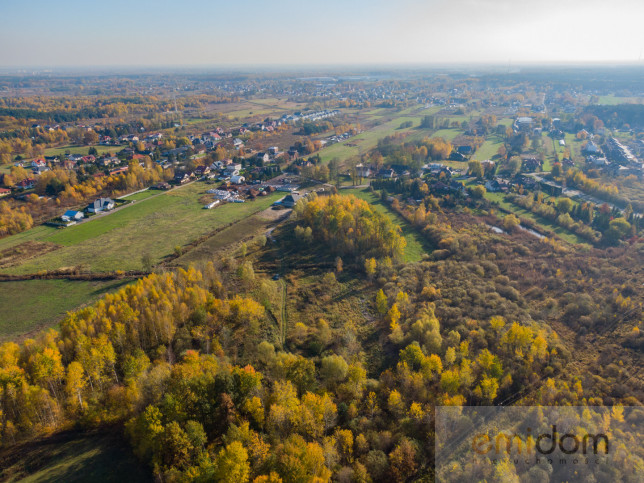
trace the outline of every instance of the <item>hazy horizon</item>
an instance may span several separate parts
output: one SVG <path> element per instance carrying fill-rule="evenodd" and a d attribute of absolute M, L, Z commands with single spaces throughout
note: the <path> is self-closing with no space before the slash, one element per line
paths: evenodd
<path fill-rule="evenodd" d="M 596 64 L 640 64 L 644 44 L 644 33 L 639 25 L 644 15 L 644 3 L 631 0 L 616 0 L 609 4 L 595 0 L 521 2 L 506 0 L 400 0 L 394 6 L 393 2 L 357 0 L 351 3 L 334 0 L 314 5 L 288 0 L 269 2 L 246 0 L 235 2 L 191 0 L 180 5 L 166 0 L 129 2 L 117 0 L 104 4 L 90 4 L 76 0 L 65 0 L 55 3 L 38 0 L 27 2 L 7 0 L 0 8 L 4 20 L 0 38 L 0 68 L 154 68 L 347 67 L 394 66 L 406 67 L 475 65 Z"/>

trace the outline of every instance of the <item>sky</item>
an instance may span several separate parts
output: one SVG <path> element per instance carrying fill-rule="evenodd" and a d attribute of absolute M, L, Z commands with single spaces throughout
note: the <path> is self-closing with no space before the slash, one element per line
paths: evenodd
<path fill-rule="evenodd" d="M 146 66 L 351 65 L 420 64 L 604 62 L 644 62 L 644 1 L 638 0 L 230 0 L 97 0 L 0 0 L 0 67 Z"/>

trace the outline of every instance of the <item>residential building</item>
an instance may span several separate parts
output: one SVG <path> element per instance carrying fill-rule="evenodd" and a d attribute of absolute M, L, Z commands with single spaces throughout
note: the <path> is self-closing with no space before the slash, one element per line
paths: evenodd
<path fill-rule="evenodd" d="M 112 199 L 108 198 L 99 198 L 89 205 L 86 210 L 91 213 L 97 213 L 114 209 L 116 203 Z"/>

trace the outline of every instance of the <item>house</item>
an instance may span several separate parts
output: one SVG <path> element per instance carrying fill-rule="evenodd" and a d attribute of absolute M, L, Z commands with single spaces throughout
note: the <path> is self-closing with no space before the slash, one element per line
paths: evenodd
<path fill-rule="evenodd" d="M 107 167 L 115 164 L 119 164 L 120 160 L 116 157 L 105 157 L 98 160 L 98 164 Z"/>
<path fill-rule="evenodd" d="M 293 208 L 297 202 L 301 197 L 298 193 L 292 193 L 283 198 L 280 204 L 288 208 Z"/>
<path fill-rule="evenodd" d="M 241 169 L 241 164 L 231 164 L 231 165 L 225 168 L 223 172 L 224 176 L 230 176 L 230 177 L 239 175 L 239 173 Z"/>
<path fill-rule="evenodd" d="M 472 146 L 466 145 L 462 145 L 457 147 L 457 152 L 463 155 L 464 156 L 468 156 L 472 154 L 473 154 L 474 150 Z"/>
<path fill-rule="evenodd" d="M 70 221 L 77 221 L 82 219 L 85 217 L 83 212 L 81 211 L 67 210 L 61 217 L 62 220 L 67 222 Z"/>
<path fill-rule="evenodd" d="M 46 162 L 44 158 L 35 158 L 31 163 L 32 168 L 37 169 L 35 168 L 46 167 Z"/>
<path fill-rule="evenodd" d="M 558 142 L 560 146 L 566 146 L 565 140 L 564 139 L 560 139 Z"/>
<path fill-rule="evenodd" d="M 534 157 L 527 157 L 523 159 L 523 163 L 522 163 L 524 171 L 532 172 L 536 171 L 540 168 L 542 164 L 540 160 Z"/>
<path fill-rule="evenodd" d="M 125 173 L 129 170 L 129 166 L 123 166 L 125 167 L 116 168 L 109 170 L 109 174 L 110 176 L 114 176 Z"/>
<path fill-rule="evenodd" d="M 274 156 L 278 154 L 279 152 L 279 148 L 276 146 L 271 146 L 273 147 L 269 147 L 268 150 L 269 153 Z"/>
<path fill-rule="evenodd" d="M 240 185 L 245 183 L 245 177 L 243 176 L 238 175 L 234 175 L 232 176 L 231 177 L 231 183 L 235 184 Z"/>
<path fill-rule="evenodd" d="M 64 160 L 62 164 L 63 168 L 67 170 L 75 170 L 77 166 L 77 162 L 72 160 L 66 159 L 68 160 Z"/>
<path fill-rule="evenodd" d="M 392 169 L 382 169 L 378 172 L 378 176 L 383 178 L 387 178 L 392 179 L 390 178 L 395 178 L 395 171 Z"/>
<path fill-rule="evenodd" d="M 508 191 L 509 188 L 507 184 L 499 182 L 498 180 L 487 180 L 484 186 L 488 192 L 493 192 Z"/>
<path fill-rule="evenodd" d="M 50 171 L 50 168 L 47 166 L 37 166 L 39 167 L 34 167 L 32 170 L 33 174 L 37 175 L 41 175 L 43 173 L 47 171 Z"/>
<path fill-rule="evenodd" d="M 169 183 L 165 182 L 161 182 L 154 185 L 150 188 L 152 189 L 159 190 L 167 190 L 171 189 L 171 187 Z"/>
<path fill-rule="evenodd" d="M 195 168 L 195 176 L 197 176 L 199 177 L 207 175 L 211 171 L 210 167 L 206 166 L 197 166 L 199 167 Z"/>
<path fill-rule="evenodd" d="M 86 210 L 91 213 L 98 213 L 104 211 L 109 211 L 115 208 L 115 203 L 112 199 L 108 198 L 99 198 L 89 205 Z"/>
<path fill-rule="evenodd" d="M 233 141 L 233 146 L 237 148 L 243 146 L 243 144 L 244 144 L 242 140 L 238 138 L 235 138 Z"/>
<path fill-rule="evenodd" d="M 36 181 L 36 180 L 31 178 L 27 178 L 17 183 L 16 186 L 17 189 L 22 190 L 32 189 L 35 187 Z"/>
<path fill-rule="evenodd" d="M 515 128 L 517 131 L 524 132 L 529 132 L 532 130 L 533 124 L 533 119 L 530 117 L 518 117 L 515 122 Z"/>
<path fill-rule="evenodd" d="M 582 153 L 589 155 L 594 155 L 592 156 L 599 154 L 601 151 L 599 147 L 592 141 L 589 141 L 586 145 L 582 150 Z"/>
<path fill-rule="evenodd" d="M 189 174 L 184 172 L 185 173 L 179 173 L 175 175 L 173 180 L 176 184 L 180 184 L 181 185 L 189 182 L 190 180 L 190 176 Z"/>
<path fill-rule="evenodd" d="M 0 197 L 2 197 L 7 196 L 11 194 L 11 190 L 9 189 L 4 188 L 0 188 Z"/>
<path fill-rule="evenodd" d="M 467 158 L 461 153 L 457 152 L 458 151 L 454 151 L 450 154 L 449 159 L 449 160 L 456 161 L 466 161 Z"/>
<path fill-rule="evenodd" d="M 363 177 L 367 178 L 371 176 L 372 175 L 372 171 L 371 167 L 362 165 L 361 163 L 356 165 L 356 175 L 359 177 Z"/>
<path fill-rule="evenodd" d="M 258 152 L 256 155 L 256 159 L 262 163 L 262 164 L 267 163 L 270 161 L 270 157 L 269 157 L 268 153 L 262 152 Z"/>

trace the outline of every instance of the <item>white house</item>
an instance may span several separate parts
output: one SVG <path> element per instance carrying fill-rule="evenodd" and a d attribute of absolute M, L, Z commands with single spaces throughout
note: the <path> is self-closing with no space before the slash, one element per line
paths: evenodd
<path fill-rule="evenodd" d="M 84 218 L 84 213 L 80 211 L 68 210 L 60 218 L 64 221 L 77 221 Z"/>
<path fill-rule="evenodd" d="M 114 201 L 109 198 L 99 198 L 92 203 L 88 206 L 87 211 L 91 213 L 97 213 L 103 211 L 109 211 L 114 209 L 115 205 Z"/>
<path fill-rule="evenodd" d="M 237 175 L 233 175 L 231 178 L 231 183 L 236 184 L 244 184 L 245 182 L 245 177 L 243 176 Z"/>

